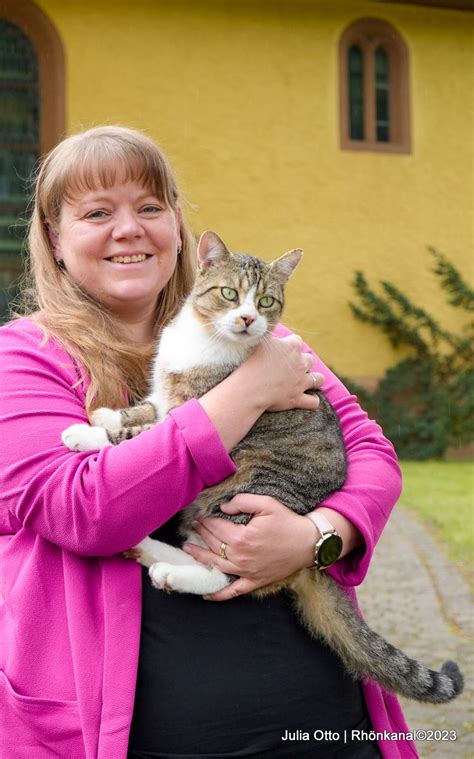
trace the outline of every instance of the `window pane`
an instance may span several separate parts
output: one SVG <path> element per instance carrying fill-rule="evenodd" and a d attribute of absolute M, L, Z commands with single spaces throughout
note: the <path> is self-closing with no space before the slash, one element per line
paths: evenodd
<path fill-rule="evenodd" d="M 379 47 L 375 52 L 375 88 L 376 110 L 376 140 L 379 142 L 388 142 L 390 138 L 389 89 L 390 85 L 389 78 L 389 61 L 387 51 L 383 48 Z"/>
<path fill-rule="evenodd" d="M 8 21 L 4 18 L 0 18 L 0 79 L 2 83 L 9 80 L 13 82 L 36 84 L 38 77 L 38 73 L 37 58 L 34 50 L 28 39 L 19 28 Z"/>
<path fill-rule="evenodd" d="M 14 88 L 2 87 L 0 101 L 0 143 L 34 146 L 39 142 L 39 120 L 37 90 L 18 90 Z"/>
<path fill-rule="evenodd" d="M 9 149 L 5 149 L 0 146 L 0 217 L 7 206 L 15 205 L 23 208 L 25 204 L 25 191 L 28 180 L 32 173 L 37 157 L 36 153 L 21 151 L 16 151 Z"/>
<path fill-rule="evenodd" d="M 15 295 L 15 283 L 21 271 L 21 260 L 20 253 L 25 231 L 26 201 L 26 187 L 39 153 L 39 113 L 38 68 L 36 53 L 30 42 L 20 29 L 2 17 L 0 23 L 0 228 L 0 321 L 6 319 L 8 302 Z"/>
<path fill-rule="evenodd" d="M 350 138 L 354 140 L 364 140 L 364 112 L 363 89 L 363 55 L 361 50 L 358 46 L 354 45 L 349 48 L 348 63 L 349 97 L 349 112 Z"/>

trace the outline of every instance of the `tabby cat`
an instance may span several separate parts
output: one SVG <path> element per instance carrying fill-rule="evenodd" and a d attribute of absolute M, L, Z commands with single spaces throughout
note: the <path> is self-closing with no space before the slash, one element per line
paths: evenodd
<path fill-rule="evenodd" d="M 91 416 L 94 426 L 74 425 L 63 432 L 63 442 L 73 450 L 93 450 L 133 437 L 163 419 L 171 409 L 194 397 L 200 397 L 230 374 L 259 342 L 271 333 L 283 310 L 285 284 L 302 257 L 301 250 L 292 250 L 269 264 L 249 255 L 230 253 L 220 238 L 212 231 L 202 235 L 198 248 L 199 268 L 194 287 L 177 316 L 163 331 L 154 365 L 151 393 L 143 403 L 124 410 L 99 409 Z M 220 504 L 243 492 L 273 496 L 299 514 L 306 514 L 332 492 L 343 485 L 346 473 L 346 456 L 337 416 L 322 392 L 313 390 L 319 395 L 320 405 L 316 411 L 297 409 L 263 414 L 248 434 L 231 453 L 238 471 L 219 484 L 203 491 L 194 504 L 182 512 L 182 534 L 186 541 L 204 545 L 191 526 L 197 517 L 218 516 L 245 523 L 251 518 L 248 514 L 229 516 L 220 511 Z M 445 662 L 440 672 L 432 671 L 395 648 L 370 629 L 357 614 L 345 593 L 325 572 L 307 568 L 297 572 L 285 580 L 255 591 L 260 596 L 277 592 L 284 586 L 292 590 L 301 619 L 311 634 L 321 639 L 339 655 L 348 671 L 356 678 L 372 678 L 387 689 L 416 700 L 437 703 L 449 701 L 463 690 L 463 676 L 454 662 Z M 156 588 L 201 594 L 215 593 L 233 579 L 216 568 L 202 565 L 180 549 L 146 537 L 131 553 L 148 568 L 151 579 Z"/>

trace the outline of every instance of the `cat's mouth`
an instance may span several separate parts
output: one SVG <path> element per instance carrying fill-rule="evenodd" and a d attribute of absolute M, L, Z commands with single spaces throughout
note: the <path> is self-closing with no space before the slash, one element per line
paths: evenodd
<path fill-rule="evenodd" d="M 236 331 L 233 330 L 228 332 L 228 337 L 232 340 L 239 342 L 250 341 L 258 341 L 262 335 L 254 333 L 249 331 L 250 328 L 245 327 L 240 330 Z"/>

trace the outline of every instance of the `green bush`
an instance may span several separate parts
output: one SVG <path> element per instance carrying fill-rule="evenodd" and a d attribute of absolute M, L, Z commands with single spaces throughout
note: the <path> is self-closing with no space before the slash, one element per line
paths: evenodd
<path fill-rule="evenodd" d="M 474 437 L 474 376 L 472 370 L 474 339 L 474 320 L 469 317 L 460 332 L 456 333 L 443 328 L 435 318 L 425 310 L 415 306 L 405 294 L 389 282 L 381 281 L 383 295 L 376 294 L 369 286 L 363 273 L 357 270 L 353 284 L 359 302 L 350 304 L 354 317 L 381 329 L 395 348 L 404 347 L 410 354 L 388 370 L 373 393 L 357 388 L 347 379 L 347 386 L 359 396 L 361 403 L 381 424 L 385 433 L 393 442 L 400 457 L 408 459 L 424 459 L 443 456 L 448 446 L 468 444 Z M 474 311 L 474 293 L 447 258 L 432 248 L 428 248 L 434 260 L 433 271 L 451 306 L 470 314 Z"/>

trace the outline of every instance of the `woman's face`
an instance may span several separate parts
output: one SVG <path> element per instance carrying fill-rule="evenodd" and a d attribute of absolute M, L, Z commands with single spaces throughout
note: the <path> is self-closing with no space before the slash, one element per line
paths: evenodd
<path fill-rule="evenodd" d="M 49 230 L 56 259 L 63 261 L 69 275 L 86 291 L 118 317 L 151 318 L 158 295 L 171 278 L 176 264 L 178 248 L 181 244 L 179 228 L 180 213 L 165 207 L 151 191 L 135 181 L 119 181 L 115 186 L 79 192 L 72 200 L 63 202 L 58 226 Z"/>

